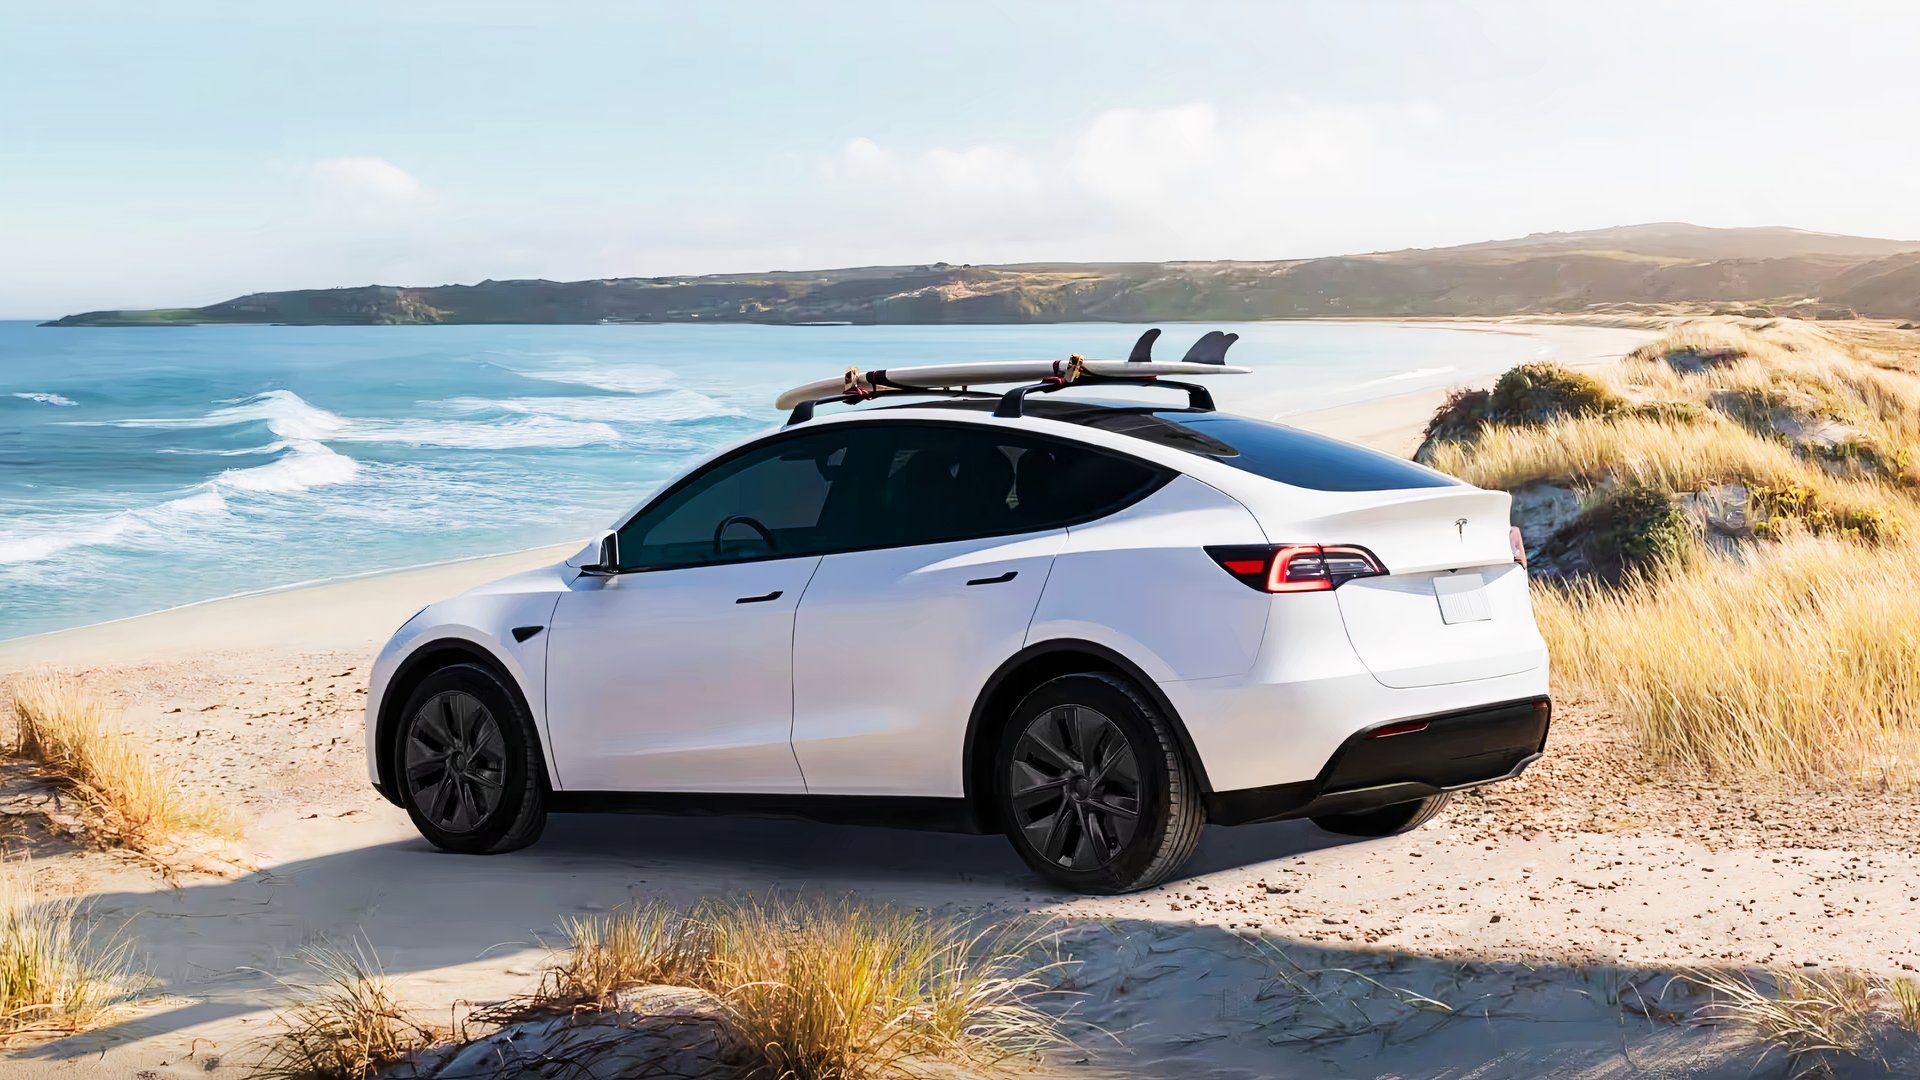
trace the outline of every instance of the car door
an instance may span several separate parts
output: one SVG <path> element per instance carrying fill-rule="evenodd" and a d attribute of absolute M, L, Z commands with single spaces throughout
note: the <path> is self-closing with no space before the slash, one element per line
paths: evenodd
<path fill-rule="evenodd" d="M 823 523 L 845 458 L 845 441 L 827 429 L 760 443 L 720 460 L 670 489 L 617 530 L 620 572 L 605 576 L 582 574 L 559 600 L 550 631 L 548 694 L 549 739 L 559 782 L 568 790 L 796 793 L 805 787 L 790 746 L 792 711 L 791 663 L 795 610 L 826 549 L 843 546 Z"/>
<path fill-rule="evenodd" d="M 963 746 L 973 703 L 993 670 L 1021 649 L 1054 556 L 1064 546 L 1067 524 L 1142 496 L 1165 479 L 1157 468 L 1068 442 L 1038 439 L 986 425 L 891 422 L 870 427 L 864 437 L 877 442 L 862 458 L 874 471 L 862 477 L 860 510 L 870 550 L 824 554 L 798 610 L 794 646 L 794 749 L 811 793 L 957 796 L 963 794 Z"/>

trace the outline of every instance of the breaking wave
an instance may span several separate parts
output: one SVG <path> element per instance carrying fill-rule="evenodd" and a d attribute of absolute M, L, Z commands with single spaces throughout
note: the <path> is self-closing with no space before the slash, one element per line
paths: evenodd
<path fill-rule="evenodd" d="M 602 367 L 575 363 L 567 366 L 545 369 L 512 369 L 526 378 L 577 385 L 620 394 L 650 394 L 672 387 L 674 374 L 666 369 L 644 366 Z"/>
<path fill-rule="evenodd" d="M 461 449 L 570 448 L 619 441 L 619 433 L 605 423 L 580 422 L 559 417 L 531 415 L 497 422 L 421 419 L 348 418 L 313 405 L 291 391 L 275 388 L 217 409 L 201 417 L 141 419 L 93 422 L 118 427 L 210 428 L 257 422 L 292 447 L 312 449 L 308 444 L 343 441 Z"/>
<path fill-rule="evenodd" d="M 723 405 L 702 393 L 683 389 L 672 389 L 644 395 L 561 397 L 520 397 L 500 399 L 469 397 L 451 399 L 445 403 L 449 408 L 466 413 L 481 413 L 495 410 L 517 415 L 603 423 L 668 423 L 743 415 L 737 410 Z"/>
<path fill-rule="evenodd" d="M 226 500 L 217 490 L 204 489 L 152 506 L 63 522 L 57 527 L 25 534 L 0 532 L 0 565 L 42 561 L 76 548 L 101 545 L 146 536 L 164 536 L 203 525 L 208 518 L 224 515 L 227 511 Z"/>
<path fill-rule="evenodd" d="M 77 406 L 77 402 L 60 394 L 47 392 L 14 392 L 9 395 L 14 398 L 54 406 L 70 407 Z"/>

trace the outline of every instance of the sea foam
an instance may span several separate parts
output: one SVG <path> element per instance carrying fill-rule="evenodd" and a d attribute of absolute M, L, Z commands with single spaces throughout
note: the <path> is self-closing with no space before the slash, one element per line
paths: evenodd
<path fill-rule="evenodd" d="M 48 392 L 14 392 L 9 395 L 14 398 L 54 406 L 70 407 L 77 406 L 77 402 L 60 394 Z"/>

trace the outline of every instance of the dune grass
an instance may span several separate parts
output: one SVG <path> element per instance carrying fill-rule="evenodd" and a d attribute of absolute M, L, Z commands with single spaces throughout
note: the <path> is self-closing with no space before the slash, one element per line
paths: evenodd
<path fill-rule="evenodd" d="M 1886 980 L 1849 973 L 1821 974 L 1778 970 L 1761 979 L 1734 972 L 1696 971 L 1683 976 L 1688 982 L 1710 994 L 1713 999 L 1693 1012 L 1694 1023 L 1730 1024 L 1745 1028 L 1757 1039 L 1786 1053 L 1788 1068 L 1799 1075 L 1830 1073 L 1837 1059 L 1877 1056 L 1877 1041 L 1890 1033 L 1920 1034 L 1920 985 L 1910 980 Z"/>
<path fill-rule="evenodd" d="M 10 752 L 41 767 L 57 784 L 79 796 L 90 831 L 102 842 L 152 856 L 173 850 L 182 838 L 193 834 L 230 840 L 240 833 L 236 815 L 207 796 L 191 792 L 157 766 L 133 738 L 115 729 L 110 705 L 75 682 L 48 674 L 19 679 L 11 688 L 15 724 Z"/>
<path fill-rule="evenodd" d="M 126 1005 L 141 980 L 131 964 L 128 941 L 122 937 L 102 937 L 94 933 L 78 899 L 44 897 L 31 864 L 22 862 L 0 867 L 0 1046 L 27 1038 L 69 1034 L 96 1026 Z"/>
<path fill-rule="evenodd" d="M 1632 727 L 1656 761 L 1729 776 L 1833 776 L 1910 777 L 1920 762 L 1920 545 L 1909 542 L 1875 548 L 1804 535 L 1736 557 L 1711 552 L 1657 574 L 1637 575 L 1616 586 L 1592 582 L 1536 587 L 1535 610 L 1561 686 L 1606 699 Z"/>
<path fill-rule="evenodd" d="M 368 1080 L 437 1042 L 442 1033 L 419 1021 L 402 1002 L 371 947 L 363 941 L 346 948 L 318 944 L 304 949 L 297 955 L 314 973 L 313 981 L 296 984 L 282 983 L 292 992 L 294 1001 L 274 1015 L 275 1033 L 261 1042 L 250 1075 L 267 1080 Z"/>
<path fill-rule="evenodd" d="M 1625 407 L 1531 422 L 1491 423 L 1430 449 L 1433 464 L 1479 485 L 1514 490 L 1539 481 L 1571 487 L 1590 507 L 1576 527 L 1598 528 L 1592 510 L 1618 504 L 1673 509 L 1697 493 L 1715 505 L 1726 491 L 1744 505 L 1747 530 L 1708 535 L 1704 518 L 1684 520 L 1678 540 L 1617 573 L 1536 585 L 1534 606 L 1554 660 L 1557 688 L 1605 699 L 1632 726 L 1654 760 L 1731 777 L 1920 777 L 1920 540 L 1911 525 L 1920 518 L 1920 357 L 1903 336 L 1795 322 L 1722 319 L 1685 323 L 1635 352 L 1605 381 Z M 1584 541 L 1589 552 L 1605 545 L 1597 532 Z"/>
<path fill-rule="evenodd" d="M 571 946 L 554 962 L 542 991 L 564 1006 L 575 1000 L 611 1003 L 621 990 L 662 982 L 693 986 L 718 996 L 737 1035 L 759 1058 L 756 1075 L 793 1080 L 856 1080 L 911 1071 L 915 1062 L 942 1061 L 979 1073 L 994 1073 L 1062 1041 L 1056 1020 L 1030 1003 L 1046 964 L 1035 957 L 1039 939 L 1018 929 L 983 935 L 956 921 L 855 901 L 738 900 L 708 903 L 686 913 L 642 904 L 566 924 Z"/>
<path fill-rule="evenodd" d="M 628 904 L 600 916 L 564 919 L 560 926 L 569 943 L 566 952 L 547 967 L 537 999 L 571 1006 L 584 1004 L 612 1006 L 622 990 L 651 985 L 701 986 L 709 982 L 709 964 L 712 953 L 711 931 L 705 922 L 661 905 Z"/>

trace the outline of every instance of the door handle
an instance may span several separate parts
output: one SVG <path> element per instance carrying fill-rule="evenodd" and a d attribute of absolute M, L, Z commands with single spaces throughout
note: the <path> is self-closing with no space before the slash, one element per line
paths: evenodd
<path fill-rule="evenodd" d="M 766 602 L 778 599 L 783 594 L 783 590 L 774 590 L 763 595 L 740 597 L 735 600 L 735 604 L 742 604 Z"/>
<path fill-rule="evenodd" d="M 988 585 L 1008 582 L 1017 577 L 1017 571 L 1007 571 L 997 576 L 973 579 L 967 582 L 968 586 Z"/>

